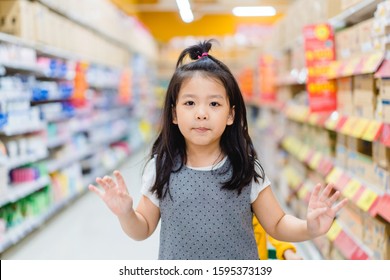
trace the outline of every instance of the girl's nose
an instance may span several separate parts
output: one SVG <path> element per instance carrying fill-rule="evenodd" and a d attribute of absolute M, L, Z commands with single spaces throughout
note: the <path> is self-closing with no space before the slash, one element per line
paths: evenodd
<path fill-rule="evenodd" d="M 206 120 L 208 117 L 207 113 L 204 109 L 200 108 L 199 109 L 198 111 L 197 109 L 196 118 L 199 120 Z"/>

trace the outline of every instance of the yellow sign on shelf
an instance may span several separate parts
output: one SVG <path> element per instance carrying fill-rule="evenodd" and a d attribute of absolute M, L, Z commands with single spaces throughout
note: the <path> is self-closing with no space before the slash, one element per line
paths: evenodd
<path fill-rule="evenodd" d="M 338 221 L 334 221 L 331 227 L 327 233 L 327 236 L 330 241 L 334 241 L 341 232 L 342 230 L 341 226 L 336 222 Z"/>
<path fill-rule="evenodd" d="M 309 191 L 306 185 L 305 185 L 301 187 L 297 194 L 299 199 L 303 200 L 307 195 Z"/>
<path fill-rule="evenodd" d="M 313 169 L 318 169 L 319 166 L 322 159 L 323 159 L 323 155 L 319 152 L 315 152 L 315 153 L 311 159 L 309 163 L 309 166 Z"/>
<path fill-rule="evenodd" d="M 329 183 L 336 183 L 340 178 L 344 172 L 341 168 L 336 167 L 334 168 L 333 168 L 326 178 L 326 182 Z"/>
<path fill-rule="evenodd" d="M 361 196 L 360 197 L 357 202 L 358 207 L 365 211 L 368 211 L 378 196 L 376 193 L 369 189 L 365 189 Z"/>
<path fill-rule="evenodd" d="M 355 123 L 354 127 L 350 135 L 357 138 L 361 138 L 364 133 L 366 130 L 370 122 L 368 119 L 366 119 L 358 118 Z"/>
<path fill-rule="evenodd" d="M 349 117 L 346 121 L 342 127 L 340 132 L 344 134 L 352 136 L 353 133 L 357 122 L 357 118 L 353 117 Z"/>
<path fill-rule="evenodd" d="M 371 120 L 368 124 L 366 129 L 361 138 L 367 141 L 374 141 L 378 135 L 379 132 L 382 127 L 382 123 L 375 120 Z"/>
<path fill-rule="evenodd" d="M 357 192 L 362 186 L 360 182 L 354 179 L 351 179 L 346 185 L 344 189 L 342 190 L 342 194 L 346 197 L 350 199 L 352 199 Z"/>

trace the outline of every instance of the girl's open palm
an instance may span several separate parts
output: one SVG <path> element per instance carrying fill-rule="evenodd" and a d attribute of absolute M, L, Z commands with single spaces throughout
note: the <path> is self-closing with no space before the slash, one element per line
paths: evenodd
<path fill-rule="evenodd" d="M 330 195 L 333 188 L 333 184 L 329 184 L 321 191 L 322 187 L 321 184 L 317 184 L 314 189 L 309 201 L 307 217 L 307 224 L 309 232 L 312 237 L 316 237 L 328 232 L 338 211 L 347 203 L 347 199 L 345 199 L 336 204 L 335 203 L 340 196 L 340 192 L 336 191 L 333 195 Z"/>
<path fill-rule="evenodd" d="M 133 199 L 129 194 L 126 185 L 122 176 L 119 171 L 115 171 L 114 175 L 116 178 L 116 183 L 112 178 L 108 176 L 104 176 L 104 178 L 97 178 L 96 182 L 104 189 L 102 190 L 98 188 L 93 185 L 89 185 L 89 189 L 97 194 L 105 203 L 115 215 L 119 216 L 123 215 L 128 214 L 133 210 Z"/>

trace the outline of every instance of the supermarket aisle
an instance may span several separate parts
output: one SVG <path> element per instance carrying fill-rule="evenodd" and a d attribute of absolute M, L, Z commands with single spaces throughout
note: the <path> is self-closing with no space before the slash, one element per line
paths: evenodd
<path fill-rule="evenodd" d="M 95 194 L 88 192 L 55 216 L 46 224 L 40 229 L 28 237 L 19 244 L 11 248 L 2 255 L 2 259 L 12 259 L 43 260 L 41 259 L 54 260 L 60 259 L 69 260 L 74 259 L 79 260 L 88 259 L 93 260 L 110 259 L 114 260 L 127 259 L 156 259 L 158 251 L 158 228 L 154 234 L 147 240 L 140 242 L 134 241 L 127 237 L 122 231 L 116 218 Z M 120 169 L 123 173 L 136 203 L 137 203 L 140 197 L 139 187 L 141 182 L 140 177 L 149 149 L 148 145 L 131 156 L 128 160 Z"/>

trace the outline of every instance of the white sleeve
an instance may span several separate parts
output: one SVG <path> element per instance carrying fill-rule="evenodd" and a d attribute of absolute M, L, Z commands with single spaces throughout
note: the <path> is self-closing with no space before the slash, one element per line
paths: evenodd
<path fill-rule="evenodd" d="M 150 199 L 152 203 L 158 207 L 159 207 L 159 200 L 156 194 L 151 192 L 150 190 L 155 182 L 156 178 L 156 167 L 155 158 L 154 158 L 149 161 L 145 167 L 144 172 L 142 176 L 141 183 L 142 184 L 141 189 L 141 193 Z"/>
<path fill-rule="evenodd" d="M 267 187 L 271 185 L 271 183 L 267 176 L 266 177 L 265 175 L 264 180 L 260 178 L 257 180 L 260 182 L 256 183 L 254 180 L 252 181 L 250 199 L 252 204 L 255 200 L 256 200 L 260 192 L 264 190 Z"/>

